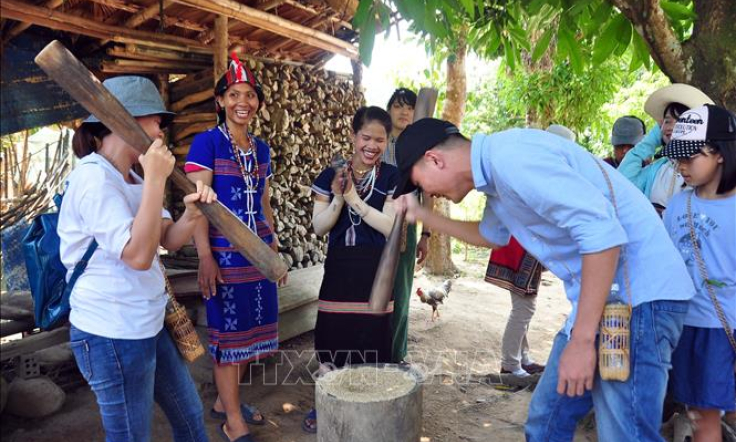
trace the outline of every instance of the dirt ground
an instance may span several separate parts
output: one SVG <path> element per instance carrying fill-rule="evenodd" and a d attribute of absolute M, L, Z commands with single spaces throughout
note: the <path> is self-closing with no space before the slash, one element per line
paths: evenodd
<path fill-rule="evenodd" d="M 441 319 L 433 323 L 429 321 L 431 309 L 413 295 L 410 308 L 410 359 L 427 367 L 428 381 L 424 386 L 423 442 L 487 441 L 510 442 L 524 440 L 523 427 L 531 394 L 528 389 L 510 393 L 479 382 L 465 382 L 470 374 L 480 375 L 499 372 L 501 339 L 510 308 L 509 293 L 483 282 L 486 258 L 478 253 L 475 259 L 466 261 L 459 255 L 455 261 L 460 270 L 449 298 L 441 310 Z M 285 343 L 280 361 L 273 358 L 262 365 L 253 365 L 241 392 L 241 399 L 258 406 L 268 420 L 265 426 L 251 426 L 255 439 L 260 442 L 315 442 L 317 436 L 304 433 L 300 426 L 304 415 L 313 405 L 314 386 L 310 382 L 309 372 L 316 367 L 309 351 L 314 347 L 311 333 Z M 97 407 L 92 392 L 85 386 L 70 392 L 62 411 L 41 421 L 24 420 L 3 415 L 2 440 L 16 442 L 103 441 L 104 437 Z M 561 282 L 550 275 L 545 274 L 529 336 L 532 356 L 537 361 L 546 362 L 553 338 L 569 311 L 569 304 L 565 299 Z M 217 395 L 212 380 L 210 362 L 202 359 L 190 368 L 205 407 L 208 411 Z M 153 427 L 153 441 L 171 441 L 169 426 L 162 412 L 156 408 Z M 414 287 L 430 288 L 442 281 L 438 278 L 429 278 L 420 271 L 415 280 Z M 594 430 L 579 428 L 574 442 L 596 441 Z M 217 431 L 218 421 L 205 417 L 211 441 L 220 441 Z"/>

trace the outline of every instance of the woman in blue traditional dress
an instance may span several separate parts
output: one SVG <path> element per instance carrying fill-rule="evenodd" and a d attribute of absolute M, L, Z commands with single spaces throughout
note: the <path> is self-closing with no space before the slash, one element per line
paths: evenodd
<path fill-rule="evenodd" d="M 204 225 L 194 235 L 199 259 L 199 284 L 206 301 L 208 326 L 209 350 L 215 362 L 214 375 L 219 396 L 210 413 L 211 417 L 225 419 L 219 430 L 224 440 L 242 442 L 253 441 L 247 424 L 262 425 L 265 419 L 256 408 L 239 400 L 240 366 L 274 353 L 278 348 L 278 305 L 276 284 L 268 280 L 213 227 Z M 272 209 L 269 200 L 269 180 L 272 175 L 270 163 L 270 150 L 268 145 L 248 132 L 248 126 L 263 103 L 263 92 L 252 72 L 233 55 L 229 69 L 216 84 L 215 91 L 218 126 L 196 136 L 192 143 L 185 167 L 188 177 L 211 185 L 220 200 L 266 243 L 277 249 Z"/>

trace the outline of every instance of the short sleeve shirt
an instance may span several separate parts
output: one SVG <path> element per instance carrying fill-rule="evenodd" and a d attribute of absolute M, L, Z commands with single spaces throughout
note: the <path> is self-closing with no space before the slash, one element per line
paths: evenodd
<path fill-rule="evenodd" d="M 382 246 L 386 239 L 384 235 L 364 222 L 359 215 L 351 213 L 347 204 L 345 203 L 336 223 L 330 231 L 328 241 L 328 247 L 370 245 Z M 376 210 L 381 211 L 387 198 L 392 198 L 397 185 L 398 175 L 398 169 L 390 164 L 381 163 L 378 174 L 372 191 L 363 197 L 364 201 Z M 335 176 L 335 169 L 330 167 L 322 171 L 315 180 L 312 186 L 312 190 L 316 194 L 329 197 L 331 201 L 334 196 L 331 190 L 331 184 Z"/>
<path fill-rule="evenodd" d="M 79 261 L 93 239 L 97 239 L 98 247 L 93 254 L 84 272 L 77 281 L 71 293 L 70 302 L 71 307 L 70 322 L 76 327 L 86 332 L 113 339 L 143 339 L 155 336 L 163 326 L 164 311 L 167 300 L 162 270 L 152 257 L 152 266 L 147 270 L 135 270 L 122 261 L 123 250 L 131 238 L 131 228 L 141 202 L 143 191 L 142 178 L 130 172 L 137 184 L 127 183 L 119 171 L 100 155 L 93 153 L 83 158 L 69 177 L 59 216 L 58 231 L 60 238 L 60 252 L 62 261 L 68 271 L 67 278 L 71 276 L 75 264 Z M 170 219 L 171 215 L 162 208 L 161 217 Z"/>
<path fill-rule="evenodd" d="M 685 321 L 685 325 L 707 328 L 721 328 L 722 326 L 717 316 L 715 306 L 711 299 L 707 286 L 700 273 L 691 238 L 686 206 L 688 197 L 692 195 L 692 214 L 696 237 L 707 272 L 707 276 L 731 328 L 736 330 L 736 196 L 713 200 L 700 198 L 690 190 L 676 194 L 671 200 L 664 215 L 664 224 L 687 267 L 690 276 L 695 283 L 697 293 L 691 301 Z"/>

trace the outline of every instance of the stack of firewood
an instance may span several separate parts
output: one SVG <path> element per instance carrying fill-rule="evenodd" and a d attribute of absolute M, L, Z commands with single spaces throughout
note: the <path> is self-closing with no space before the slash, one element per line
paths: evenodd
<path fill-rule="evenodd" d="M 273 178 L 271 182 L 271 201 L 276 220 L 276 228 L 281 245 L 280 252 L 291 269 L 302 268 L 323 262 L 326 250 L 326 239 L 315 235 L 311 226 L 312 204 L 310 186 L 320 171 L 327 167 L 335 155 L 347 156 L 352 150 L 351 135 L 351 118 L 363 100 L 362 94 L 354 91 L 352 80 L 334 73 L 291 64 L 271 63 L 249 60 L 250 66 L 263 85 L 265 104 L 251 126 L 252 132 L 267 142 L 271 148 Z M 215 122 L 212 70 L 205 70 L 169 84 L 170 108 L 177 113 L 171 129 L 170 138 L 178 163 L 182 165 L 194 136 L 214 126 Z M 172 207 L 175 214 L 182 209 L 180 193 L 172 192 Z"/>

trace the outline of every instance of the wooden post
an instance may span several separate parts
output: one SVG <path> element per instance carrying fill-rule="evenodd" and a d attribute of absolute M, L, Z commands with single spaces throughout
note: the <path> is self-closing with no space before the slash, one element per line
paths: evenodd
<path fill-rule="evenodd" d="M 215 28 L 214 71 L 214 83 L 216 84 L 219 79 L 227 69 L 229 39 L 228 34 L 228 17 L 223 15 L 217 15 L 215 19 L 214 30 Z"/>
<path fill-rule="evenodd" d="M 360 59 L 355 60 L 351 60 L 351 65 L 353 73 L 353 85 L 355 92 L 362 92 L 362 80 L 363 74 L 362 63 Z"/>

